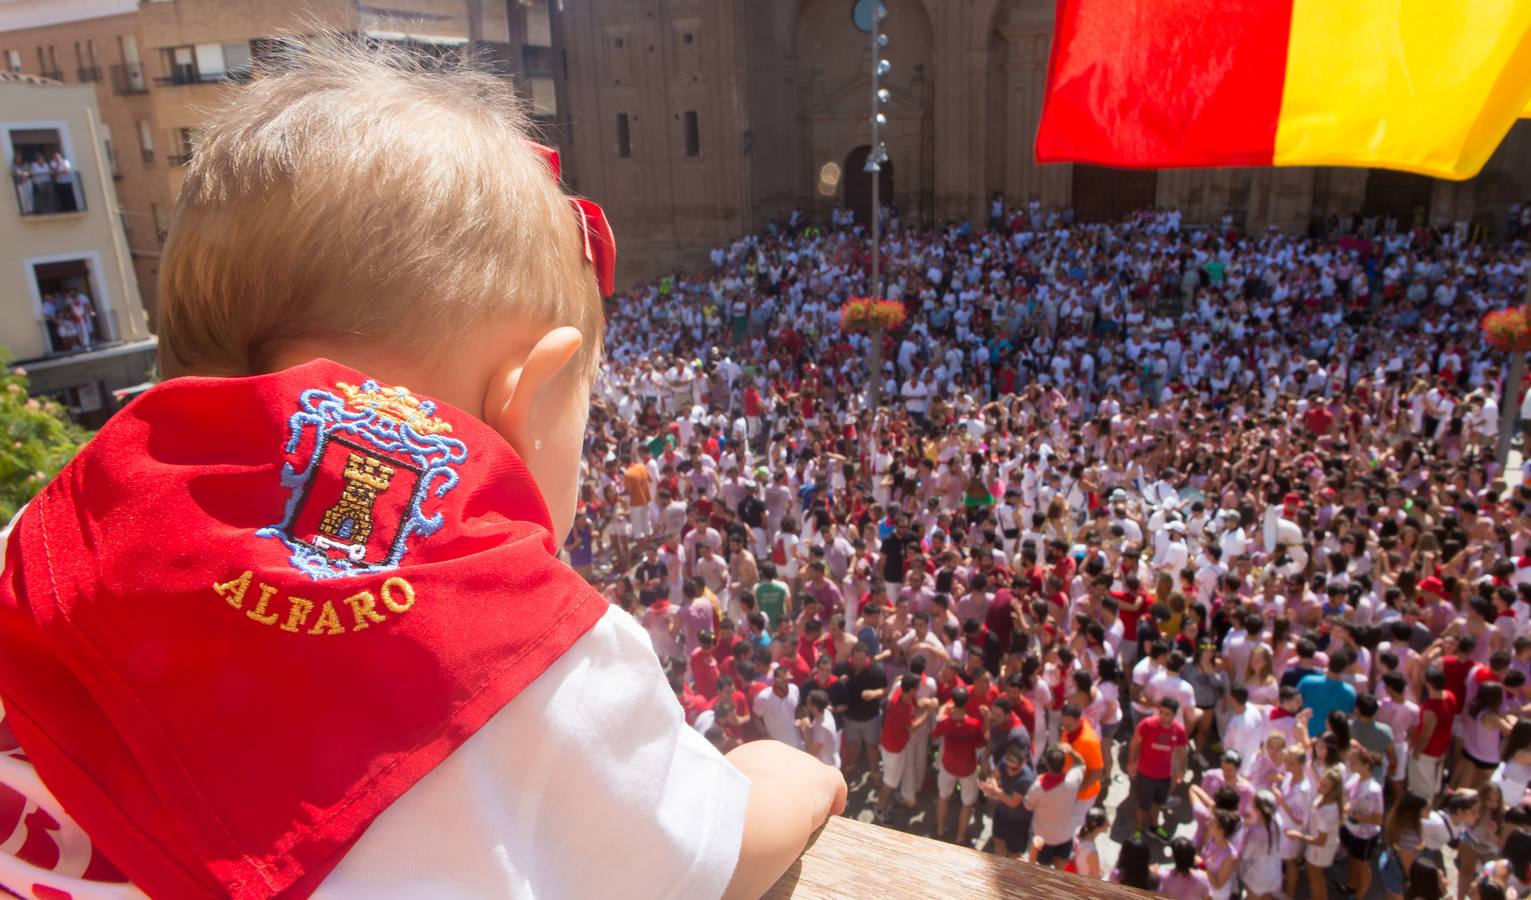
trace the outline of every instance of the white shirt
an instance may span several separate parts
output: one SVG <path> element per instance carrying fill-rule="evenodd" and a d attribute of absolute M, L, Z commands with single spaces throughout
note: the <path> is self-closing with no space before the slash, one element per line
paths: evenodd
<path fill-rule="evenodd" d="M 749 781 L 686 723 L 639 626 L 614 607 L 581 639 L 481 729 L 377 818 L 318 889 L 315 897 L 430 897 L 717 896 L 724 891 L 736 864 L 750 788 Z M 590 847 L 600 847 L 601 865 L 591 865 Z"/>
<path fill-rule="evenodd" d="M 799 687 L 795 684 L 789 684 L 787 696 L 778 697 L 770 687 L 756 696 L 752 705 L 752 713 L 760 719 L 768 737 L 780 741 L 798 749 L 803 749 L 802 736 L 795 723 L 797 709 L 799 705 Z"/>

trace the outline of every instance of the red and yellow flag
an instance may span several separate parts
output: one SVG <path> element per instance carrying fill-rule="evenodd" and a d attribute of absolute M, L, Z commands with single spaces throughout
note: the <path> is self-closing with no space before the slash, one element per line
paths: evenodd
<path fill-rule="evenodd" d="M 1518 116 L 1531 114 L 1531 3 L 1526 0 L 1059 0 L 1046 97 L 1035 150 L 1039 162 L 1083 162 L 1119 167 L 1314 165 L 1377 166 L 1454 179 L 1477 174 Z"/>

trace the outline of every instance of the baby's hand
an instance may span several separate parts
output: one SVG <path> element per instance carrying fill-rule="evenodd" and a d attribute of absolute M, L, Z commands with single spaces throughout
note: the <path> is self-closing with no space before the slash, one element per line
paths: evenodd
<path fill-rule="evenodd" d="M 746 743 L 727 754 L 727 760 L 751 781 L 751 793 L 737 867 L 725 897 L 759 897 L 774 883 L 802 851 L 809 837 L 831 816 L 845 811 L 847 790 L 841 771 L 779 741 L 764 740 Z"/>

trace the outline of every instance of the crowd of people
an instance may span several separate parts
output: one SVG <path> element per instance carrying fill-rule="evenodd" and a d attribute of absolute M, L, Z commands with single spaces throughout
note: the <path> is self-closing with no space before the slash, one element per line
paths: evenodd
<path fill-rule="evenodd" d="M 83 207 L 76 193 L 73 163 L 60 151 L 55 151 L 51 156 L 41 153 L 33 154 L 29 163 L 24 152 L 17 151 L 12 167 L 13 183 L 17 194 L 20 213 L 24 216 L 74 212 Z"/>
<path fill-rule="evenodd" d="M 823 229 L 800 217 L 714 251 L 708 270 L 641 286 L 608 307 L 607 361 L 597 381 L 580 512 L 566 548 L 570 562 L 643 624 L 692 724 L 723 749 L 758 738 L 787 742 L 842 768 L 884 821 L 907 828 L 908 810 L 934 792 L 934 836 L 970 843 L 978 814 L 991 818 L 990 851 L 1183 897 L 1522 897 L 1531 878 L 1531 494 L 1496 459 L 1507 357 L 1484 344 L 1478 324 L 1485 311 L 1520 302 L 1528 273 L 1525 243 L 1468 243 L 1463 232 L 1349 218 L 1302 235 L 1186 225 L 1175 210 L 1149 210 L 1115 225 L 1080 224 L 1034 203 L 1011 210 L 999 199 L 991 227 L 914 228 L 887 211 L 880 293 L 905 305 L 903 326 L 874 336 L 841 330 L 842 303 L 872 293 L 867 236 L 844 215 Z M 1103 804 L 1111 784 L 1128 786 L 1113 823 Z M 1114 867 L 1103 863 L 1097 840 L 1120 834 Z M 882 371 L 868 371 L 877 340 Z"/>

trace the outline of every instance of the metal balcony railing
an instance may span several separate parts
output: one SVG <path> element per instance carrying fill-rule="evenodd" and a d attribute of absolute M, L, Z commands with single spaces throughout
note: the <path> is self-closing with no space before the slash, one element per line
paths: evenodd
<path fill-rule="evenodd" d="M 147 93 L 148 89 L 145 81 L 141 64 L 137 63 L 123 63 L 110 66 L 110 75 L 114 92 L 118 95 L 130 95 Z"/>

